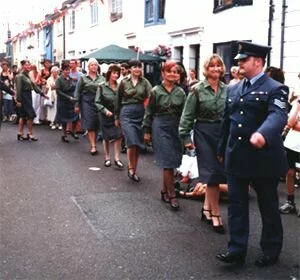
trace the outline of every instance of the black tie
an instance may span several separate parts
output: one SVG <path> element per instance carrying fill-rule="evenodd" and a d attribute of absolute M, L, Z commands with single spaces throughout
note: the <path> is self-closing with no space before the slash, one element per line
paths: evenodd
<path fill-rule="evenodd" d="M 243 92 L 244 94 L 251 85 L 250 80 L 245 80 L 243 90 Z"/>

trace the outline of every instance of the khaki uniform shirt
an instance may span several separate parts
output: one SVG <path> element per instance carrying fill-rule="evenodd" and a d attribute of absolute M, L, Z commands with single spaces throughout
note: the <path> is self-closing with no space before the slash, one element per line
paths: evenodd
<path fill-rule="evenodd" d="M 185 144 L 187 143 L 191 143 L 190 132 L 193 128 L 195 120 L 199 121 L 208 122 L 212 122 L 221 121 L 223 114 L 225 106 L 226 92 L 226 85 L 220 81 L 218 87 L 218 91 L 219 92 L 215 93 L 210 86 L 207 80 L 196 84 L 191 90 L 187 98 L 186 102 L 181 118 L 179 128 L 179 133 Z"/>
<path fill-rule="evenodd" d="M 146 133 L 151 133 L 152 121 L 154 117 L 164 115 L 175 115 L 180 117 L 185 103 L 186 96 L 184 90 L 180 87 L 175 85 L 171 92 L 168 92 L 163 85 L 159 85 L 154 87 L 150 95 L 150 97 L 143 123 L 143 128 Z"/>

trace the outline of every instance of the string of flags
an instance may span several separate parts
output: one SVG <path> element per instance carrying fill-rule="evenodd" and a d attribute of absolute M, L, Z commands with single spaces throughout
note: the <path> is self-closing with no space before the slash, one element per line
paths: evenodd
<path fill-rule="evenodd" d="M 75 11 L 81 1 L 75 1 L 74 3 L 70 4 L 66 4 L 61 8 L 55 7 L 53 13 L 49 15 L 48 13 L 47 17 L 49 18 L 51 15 L 51 19 L 47 19 L 41 20 L 43 21 L 36 23 L 31 22 L 33 21 L 29 21 L 28 24 L 29 27 L 25 30 L 17 34 L 11 38 L 8 38 L 6 42 L 5 43 L 15 42 L 20 38 L 30 37 L 34 35 L 36 31 L 39 31 L 44 28 L 50 25 L 52 25 L 56 22 L 59 23 L 69 10 Z M 98 1 L 104 4 L 104 0 L 89 0 L 91 4 Z"/>

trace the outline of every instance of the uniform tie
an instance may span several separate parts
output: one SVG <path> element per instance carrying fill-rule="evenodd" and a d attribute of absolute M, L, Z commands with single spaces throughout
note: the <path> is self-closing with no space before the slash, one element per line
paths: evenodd
<path fill-rule="evenodd" d="M 243 87 L 243 92 L 244 94 L 251 85 L 250 80 L 245 80 Z"/>

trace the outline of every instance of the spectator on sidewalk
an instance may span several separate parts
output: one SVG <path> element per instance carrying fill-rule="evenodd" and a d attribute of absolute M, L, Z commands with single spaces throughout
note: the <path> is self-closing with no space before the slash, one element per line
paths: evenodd
<path fill-rule="evenodd" d="M 60 124 L 56 123 L 57 102 L 57 96 L 56 89 L 55 84 L 56 86 L 56 80 L 58 79 L 60 70 L 57 66 L 53 66 L 51 69 L 51 76 L 47 79 L 46 88 L 47 95 L 53 105 L 47 106 L 47 119 L 50 123 L 49 125 L 52 130 L 54 130 L 57 128 L 59 128 Z"/>

